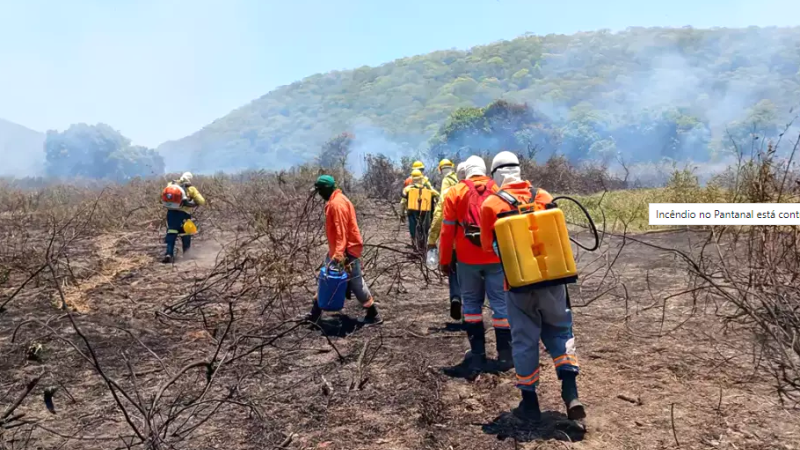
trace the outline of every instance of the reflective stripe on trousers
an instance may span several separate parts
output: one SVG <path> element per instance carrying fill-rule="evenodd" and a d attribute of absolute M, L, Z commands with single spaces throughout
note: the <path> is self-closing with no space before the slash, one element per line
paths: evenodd
<path fill-rule="evenodd" d="M 539 341 L 542 341 L 547 351 L 553 358 L 556 371 L 561 372 L 567 371 L 579 373 L 578 359 L 575 353 L 575 341 L 573 333 L 573 321 L 572 312 L 567 307 L 565 286 L 552 286 L 525 293 L 507 292 L 508 319 L 511 325 L 513 358 L 517 377 L 517 387 L 524 390 L 534 390 L 539 381 Z"/>
<path fill-rule="evenodd" d="M 178 235 L 181 235 L 182 246 L 185 251 L 189 249 L 191 245 L 191 235 L 184 235 L 183 225 L 185 221 L 191 219 L 191 215 L 185 211 L 179 210 L 167 210 L 167 233 L 165 237 L 165 242 L 167 246 L 165 255 L 174 256 L 175 245 Z"/>
<path fill-rule="evenodd" d="M 457 269 L 459 286 L 461 290 L 462 308 L 466 323 L 482 322 L 483 304 L 488 296 L 489 305 L 493 312 L 492 316 L 495 326 L 499 328 L 508 328 L 507 318 L 506 297 L 503 289 L 504 285 L 504 273 L 501 264 L 481 264 L 475 265 L 458 262 Z"/>

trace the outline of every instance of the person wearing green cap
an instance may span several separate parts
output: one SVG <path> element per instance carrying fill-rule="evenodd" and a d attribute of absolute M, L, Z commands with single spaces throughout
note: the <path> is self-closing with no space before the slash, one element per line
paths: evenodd
<path fill-rule="evenodd" d="M 326 234 L 328 242 L 328 253 L 326 259 L 326 264 L 333 262 L 346 268 L 349 275 L 348 288 L 366 310 L 366 315 L 358 321 L 365 325 L 378 324 L 382 322 L 367 284 L 362 274 L 360 258 L 363 251 L 363 240 L 357 223 L 355 210 L 353 205 L 337 186 L 333 177 L 329 175 L 322 175 L 315 181 L 314 190 L 327 202 L 325 207 L 326 225 Z M 311 312 L 304 317 L 307 321 L 316 322 L 321 316 L 322 312 L 315 298 Z"/>

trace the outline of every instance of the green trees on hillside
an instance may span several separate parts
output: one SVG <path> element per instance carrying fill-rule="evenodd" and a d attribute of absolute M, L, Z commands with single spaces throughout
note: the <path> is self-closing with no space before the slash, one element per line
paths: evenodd
<path fill-rule="evenodd" d="M 131 141 L 109 126 L 101 123 L 96 125 L 77 124 L 60 133 L 53 130 L 47 132 L 44 145 L 47 175 L 61 177 L 83 177 L 101 179 L 126 180 L 136 177 L 144 177 L 163 174 L 165 169 L 162 157 L 154 150 L 139 146 L 131 146 Z"/>
<path fill-rule="evenodd" d="M 520 104 L 499 100 L 484 108 L 458 108 L 430 140 L 430 155 L 434 158 L 452 157 L 460 160 L 468 153 L 493 154 L 503 150 L 509 150 L 542 161 L 557 153 L 574 162 L 586 160 L 608 161 L 619 158 L 629 162 L 666 158 L 678 159 L 690 156 L 697 160 L 708 158 L 709 130 L 695 118 L 675 109 L 643 111 L 639 114 L 626 117 L 624 121 L 615 121 L 584 102 L 577 105 L 569 111 L 568 119 L 561 125 L 552 122 L 545 116 L 526 104 Z M 759 120 L 763 125 L 771 124 L 764 106 L 749 115 L 748 121 Z"/>
<path fill-rule="evenodd" d="M 499 99 L 518 104 L 525 102 L 542 122 L 542 133 L 560 135 L 558 151 L 573 159 L 620 156 L 639 160 L 691 156 L 707 157 L 714 142 L 723 142 L 728 127 L 747 119 L 747 110 L 764 101 L 772 102 L 779 121 L 800 101 L 800 54 L 796 44 L 800 39 L 800 28 L 696 29 L 632 28 L 620 33 L 601 31 L 570 35 L 525 36 L 463 51 L 449 50 L 401 59 L 380 66 L 318 74 L 279 88 L 217 120 L 192 136 L 162 146 L 162 154 L 194 155 L 195 169 L 220 170 L 244 164 L 255 167 L 278 168 L 316 157 L 320 146 L 332 135 L 364 122 L 384 131 L 403 148 L 427 152 L 429 143 L 454 111 L 470 116 Z M 464 137 L 458 139 L 465 145 L 482 146 Z M 526 132 L 535 140 L 542 136 L 529 128 Z"/>
<path fill-rule="evenodd" d="M 465 107 L 456 109 L 430 141 L 430 153 L 436 160 L 447 157 L 462 159 L 470 153 L 479 152 L 492 154 L 504 150 L 520 150 L 531 157 L 543 151 L 553 152 L 557 149 L 560 137 L 558 130 L 554 129 L 548 119 L 535 111 L 528 104 L 519 104 L 498 100 L 484 108 Z"/>
<path fill-rule="evenodd" d="M 351 151 L 351 147 L 353 143 L 354 137 L 351 133 L 344 132 L 328 140 L 322 147 L 318 160 L 320 167 L 327 169 L 342 169 L 346 167 L 347 161 Z"/>

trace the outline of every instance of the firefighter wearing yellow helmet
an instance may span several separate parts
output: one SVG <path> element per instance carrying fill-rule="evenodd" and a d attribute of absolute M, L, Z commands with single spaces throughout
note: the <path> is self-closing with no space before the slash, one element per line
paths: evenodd
<path fill-rule="evenodd" d="M 450 317 L 459 322 L 462 318 L 461 309 L 461 292 L 456 270 L 452 270 L 448 277 L 450 308 Z M 439 162 L 438 168 L 443 177 L 440 191 L 442 200 L 444 199 L 449 189 L 457 184 L 463 177 L 463 170 L 460 178 L 455 168 L 453 162 L 447 159 L 444 159 Z M 435 208 L 428 237 L 428 249 L 433 249 L 437 248 L 443 220 L 442 207 L 444 201 L 439 201 Z M 457 259 L 453 258 L 453 267 Z"/>
<path fill-rule="evenodd" d="M 412 164 L 412 172 L 417 171 L 421 172 L 425 182 L 429 182 L 428 178 L 424 174 L 425 168 L 423 162 L 418 160 Z M 413 180 L 413 174 L 407 178 L 404 183 L 404 188 L 412 184 Z"/>
<path fill-rule="evenodd" d="M 403 215 L 408 217 L 409 230 L 413 245 L 415 249 L 424 249 L 424 245 L 426 240 L 431 221 L 432 213 L 437 202 L 439 194 L 431 185 L 427 178 L 423 175 L 422 171 L 415 169 L 411 174 L 412 181 L 410 185 L 404 187 L 401 200 L 401 206 L 403 210 Z"/>
<path fill-rule="evenodd" d="M 443 174 L 443 169 L 447 168 L 451 168 L 451 172 L 453 170 L 455 166 L 454 166 L 453 162 L 448 159 L 442 159 L 439 163 L 438 168 L 439 172 Z"/>

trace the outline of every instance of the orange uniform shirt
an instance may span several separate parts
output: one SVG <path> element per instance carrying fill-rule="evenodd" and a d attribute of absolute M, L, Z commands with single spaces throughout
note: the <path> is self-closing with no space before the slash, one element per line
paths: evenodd
<path fill-rule="evenodd" d="M 463 182 L 450 188 L 444 200 L 443 207 L 443 220 L 441 232 L 439 253 L 440 265 L 447 265 L 451 263 L 454 243 L 458 262 L 469 264 L 495 264 L 501 262 L 494 252 L 485 252 L 482 248 L 475 245 L 466 238 L 463 227 L 459 225 L 466 220 L 468 209 L 468 201 L 467 194 L 470 188 Z M 484 175 L 470 178 L 476 186 L 484 185 L 492 179 Z M 499 189 L 495 186 L 491 189 L 495 192 Z M 484 233 L 483 228 L 480 235 Z"/>
<path fill-rule="evenodd" d="M 356 258 L 360 257 L 363 251 L 363 242 L 357 222 L 354 207 L 347 197 L 338 188 L 331 196 L 327 203 L 325 208 L 326 224 L 326 233 L 329 249 L 328 253 L 331 258 L 343 256 L 347 253 Z"/>
<path fill-rule="evenodd" d="M 481 208 L 481 239 L 482 249 L 486 252 L 494 252 L 493 246 L 494 242 L 494 234 L 495 224 L 500 213 L 512 210 L 512 206 L 496 195 L 492 195 L 485 200 Z M 527 204 L 531 203 L 531 183 L 526 181 L 505 184 L 501 189 L 511 194 L 522 204 Z M 536 204 L 535 210 L 543 209 L 546 204 L 552 202 L 553 198 L 548 192 L 539 188 L 536 199 L 532 202 Z"/>

